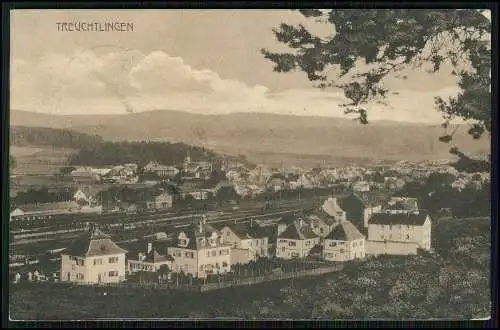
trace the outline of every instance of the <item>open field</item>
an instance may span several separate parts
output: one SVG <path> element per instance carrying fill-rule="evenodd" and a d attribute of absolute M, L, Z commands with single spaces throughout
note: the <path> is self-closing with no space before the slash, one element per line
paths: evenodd
<path fill-rule="evenodd" d="M 15 159 L 15 166 L 11 170 L 10 175 L 51 175 L 57 173 L 60 167 L 65 165 L 68 157 L 76 152 L 76 150 L 63 148 L 43 147 L 36 146 L 30 147 L 26 147 L 10 146 L 10 153 Z"/>

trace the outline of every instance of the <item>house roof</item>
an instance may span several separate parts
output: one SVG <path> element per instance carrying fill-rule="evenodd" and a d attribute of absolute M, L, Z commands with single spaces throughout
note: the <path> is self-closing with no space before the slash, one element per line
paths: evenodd
<path fill-rule="evenodd" d="M 89 232 L 84 234 L 75 241 L 67 248 L 61 253 L 65 255 L 85 257 L 103 256 L 108 255 L 116 254 L 127 253 L 127 251 L 119 247 L 113 242 L 109 236 L 105 234 L 96 227 L 90 230 Z"/>
<path fill-rule="evenodd" d="M 266 232 L 267 231 L 262 230 L 262 228 L 256 224 L 253 225 L 253 226 L 249 223 L 240 223 L 238 224 L 227 225 L 227 227 L 241 239 L 243 239 L 264 238 L 268 236 Z"/>
<path fill-rule="evenodd" d="M 393 198 L 388 204 L 387 202 L 385 209 L 392 210 L 407 210 L 409 211 L 418 209 L 418 202 L 416 198 Z"/>
<path fill-rule="evenodd" d="M 352 194 L 359 199 L 365 206 L 379 206 L 386 204 L 390 197 L 389 193 L 385 192 L 378 191 L 376 192 L 357 192 Z"/>
<path fill-rule="evenodd" d="M 349 221 L 345 221 L 338 224 L 325 238 L 326 239 L 345 241 L 349 241 L 356 240 L 364 238 L 364 237 L 356 227 Z"/>
<path fill-rule="evenodd" d="M 422 226 L 425 222 L 429 214 L 426 212 L 421 211 L 418 213 L 400 213 L 396 214 L 386 213 L 377 213 L 373 214 L 368 223 L 370 224 L 385 225 L 393 225 L 397 224 L 418 226 Z"/>
<path fill-rule="evenodd" d="M 20 205 L 16 207 L 20 209 L 25 213 L 38 212 L 59 211 L 77 209 L 82 208 L 74 201 L 69 201 L 65 202 L 42 203 L 30 204 Z"/>
<path fill-rule="evenodd" d="M 161 255 L 161 254 L 157 252 L 157 250 L 153 248 L 146 256 L 144 260 L 144 262 L 152 263 L 156 263 L 168 261 L 172 261 L 173 259 L 171 256 L 167 255 Z"/>
<path fill-rule="evenodd" d="M 210 238 L 214 232 L 219 236 L 220 232 L 217 228 L 209 224 L 203 224 L 201 233 L 199 230 L 199 225 L 193 224 L 183 231 L 186 236 L 188 240 L 188 244 L 185 248 L 192 250 L 197 250 L 202 249 L 206 247 L 210 247 L 205 243 L 204 245 L 204 239 Z M 175 241 L 175 246 L 179 248 L 179 238 L 177 237 Z M 220 246 L 220 243 L 217 239 L 217 245 Z"/>
<path fill-rule="evenodd" d="M 287 227 L 285 231 L 278 236 L 280 238 L 292 239 L 297 240 L 302 240 L 316 238 L 318 237 L 313 231 L 309 225 L 308 224 L 304 224 L 301 226 L 298 221 L 295 221 L 295 222 Z"/>
<path fill-rule="evenodd" d="M 332 215 L 334 214 L 332 210 L 328 210 L 333 213 L 331 213 L 327 212 L 322 206 L 321 208 L 317 209 L 314 210 L 309 216 L 310 219 L 315 220 L 320 220 L 322 221 L 329 226 L 337 222 L 336 218 Z"/>

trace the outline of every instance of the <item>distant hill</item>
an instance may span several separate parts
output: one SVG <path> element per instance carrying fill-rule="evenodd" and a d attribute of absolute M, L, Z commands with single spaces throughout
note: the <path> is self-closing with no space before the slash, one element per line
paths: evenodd
<path fill-rule="evenodd" d="M 10 133 L 11 155 L 15 155 L 15 169 L 21 173 L 41 173 L 40 166 L 47 163 L 60 166 L 64 164 L 73 165 L 114 165 L 134 162 L 142 166 L 148 162 L 154 160 L 164 164 L 172 165 L 181 163 L 189 150 L 192 160 L 203 160 L 208 159 L 215 160 L 221 157 L 214 152 L 198 146 L 192 146 L 182 143 L 135 141 L 105 141 L 100 135 L 90 135 L 68 129 L 28 126 L 11 126 Z M 54 173 L 54 168 L 46 165 L 45 172 Z M 52 157 L 50 161 L 46 159 L 49 152 Z M 52 160 L 54 154 L 57 154 L 57 161 Z"/>
<path fill-rule="evenodd" d="M 365 126 L 349 119 L 339 118 L 315 117 L 253 113 L 237 113 L 225 115 L 206 115 L 167 110 L 158 110 L 139 113 L 114 115 L 50 115 L 16 110 L 11 112 L 11 125 L 35 126 L 70 129 L 91 135 L 98 135 L 107 140 L 115 141 L 126 140 L 142 140 L 179 142 L 206 147 L 224 153 L 245 155 L 249 161 L 258 162 L 312 164 L 337 162 L 341 160 L 408 160 L 415 161 L 433 159 L 451 159 L 449 152 L 450 145 L 439 142 L 438 137 L 444 134 L 442 126 L 382 121 L 374 121 Z M 467 126 L 458 128 L 452 143 L 471 154 L 486 153 L 490 150 L 490 141 L 486 139 L 474 140 L 467 134 Z"/>

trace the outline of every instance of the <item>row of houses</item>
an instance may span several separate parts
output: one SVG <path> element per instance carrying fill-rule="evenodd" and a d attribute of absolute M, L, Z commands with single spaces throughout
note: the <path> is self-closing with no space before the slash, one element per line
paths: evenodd
<path fill-rule="evenodd" d="M 120 248 L 106 235 L 96 228 L 92 229 L 90 233 L 64 251 L 61 261 L 61 281 L 88 282 L 115 282 L 124 280 L 127 275 L 142 271 L 156 272 L 164 265 L 172 272 L 181 272 L 203 279 L 210 274 L 231 272 L 231 265 L 244 264 L 261 257 L 267 257 L 274 254 L 277 258 L 286 259 L 304 258 L 314 253 L 329 261 L 344 261 L 363 258 L 367 255 L 390 254 L 415 255 L 418 249 L 431 250 L 431 218 L 427 213 L 419 210 L 404 210 L 397 200 L 393 200 L 392 209 L 384 209 L 371 215 L 368 221 L 367 235 L 363 234 L 353 223 L 348 220 L 344 211 L 332 214 L 332 208 L 339 206 L 331 199 L 326 201 L 320 209 L 298 214 L 281 219 L 275 227 L 263 227 L 252 221 L 248 223 L 218 225 L 207 223 L 205 218 L 178 233 L 165 249 L 160 250 L 151 243 L 147 244 L 147 250 L 132 254 Z"/>

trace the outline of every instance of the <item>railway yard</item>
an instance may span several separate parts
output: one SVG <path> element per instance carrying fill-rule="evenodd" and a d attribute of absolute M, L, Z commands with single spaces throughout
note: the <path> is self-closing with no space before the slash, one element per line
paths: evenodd
<path fill-rule="evenodd" d="M 45 222 L 41 225 L 30 224 L 29 229 L 19 228 L 19 225 L 10 229 L 9 242 L 9 252 L 11 256 L 24 256 L 33 258 L 50 255 L 54 251 L 65 248 L 86 229 L 86 224 L 92 222 L 97 224 L 112 237 L 112 239 L 126 248 L 144 240 L 156 233 L 164 233 L 169 237 L 205 215 L 208 223 L 224 223 L 235 222 L 242 223 L 254 220 L 276 220 L 285 215 L 304 209 L 314 207 L 325 197 L 317 196 L 313 198 L 298 200 L 285 200 L 269 208 L 265 208 L 265 203 L 250 201 L 239 205 L 238 209 L 233 207 L 221 209 L 217 211 L 187 210 L 181 210 L 165 212 L 126 214 L 79 215 L 65 216 L 63 222 L 57 219 L 52 224 Z"/>

